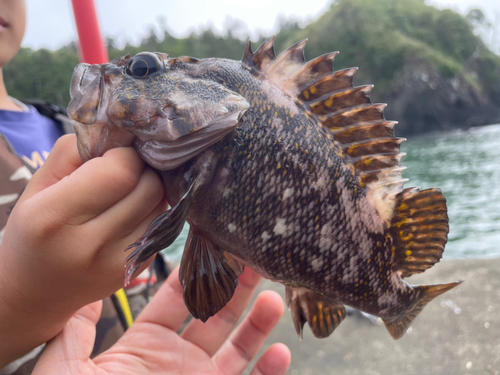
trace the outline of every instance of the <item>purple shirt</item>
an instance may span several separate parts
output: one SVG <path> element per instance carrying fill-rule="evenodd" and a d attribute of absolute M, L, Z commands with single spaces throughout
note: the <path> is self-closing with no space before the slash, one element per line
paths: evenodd
<path fill-rule="evenodd" d="M 58 123 L 50 119 L 39 114 L 37 110 L 32 106 L 28 106 L 29 111 L 23 112 L 0 110 L 0 131 L 8 140 L 12 145 L 17 153 L 30 165 L 36 170 L 43 164 L 58 138 L 63 135 L 63 131 L 61 127 Z"/>

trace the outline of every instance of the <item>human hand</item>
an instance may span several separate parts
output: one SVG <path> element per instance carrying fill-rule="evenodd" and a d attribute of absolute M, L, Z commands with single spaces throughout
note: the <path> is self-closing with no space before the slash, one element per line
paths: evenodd
<path fill-rule="evenodd" d="M 0 368 L 11 360 L 55 336 L 76 311 L 87 304 L 110 295 L 123 286 L 125 254 L 124 249 L 142 235 L 152 220 L 166 209 L 163 184 L 154 171 L 148 168 L 132 148 L 116 148 L 82 165 L 77 149 L 75 135 L 61 137 L 43 166 L 35 174 L 9 217 L 0 251 Z"/>
<path fill-rule="evenodd" d="M 95 326 L 100 314 L 100 302 L 86 306 L 78 311 L 66 325 L 61 333 L 48 343 L 32 374 L 140 374 L 213 375 L 218 374 L 233 375 L 240 374 L 245 369 L 278 321 L 284 310 L 283 300 L 274 292 L 270 291 L 261 292 L 251 310 L 236 330 L 231 332 L 259 283 L 260 277 L 253 271 L 247 268 L 239 279 L 239 284 L 231 301 L 218 313 L 204 324 L 198 320 L 192 320 L 180 335 L 176 333 L 188 315 L 182 296 L 182 288 L 178 279 L 178 268 L 174 271 L 134 323 L 113 347 L 93 359 L 89 358 L 95 338 Z M 285 374 L 290 364 L 290 352 L 284 344 L 274 344 L 260 357 L 251 373 L 253 375 L 278 375 Z"/>

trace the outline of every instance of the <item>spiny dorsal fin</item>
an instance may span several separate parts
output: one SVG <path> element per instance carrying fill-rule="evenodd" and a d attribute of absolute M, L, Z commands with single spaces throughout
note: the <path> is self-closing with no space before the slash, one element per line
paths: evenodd
<path fill-rule="evenodd" d="M 394 214 L 391 221 L 390 233 L 393 240 L 393 249 L 395 261 L 395 269 L 400 272 L 403 278 L 416 273 L 420 273 L 431 267 L 441 259 L 447 239 L 449 229 L 446 202 L 445 198 L 439 189 L 428 189 L 420 191 L 414 187 L 402 191 L 395 196 Z"/>
<path fill-rule="evenodd" d="M 316 79 L 332 72 L 333 59 L 338 55 L 339 52 L 333 52 L 318 57 L 306 63 L 290 75 L 284 83 L 283 87 L 285 92 L 291 93 L 291 96 L 296 96 L 303 91 L 299 89 Z"/>
<path fill-rule="evenodd" d="M 278 87 L 283 88 L 283 83 L 291 73 L 295 72 L 305 64 L 304 49 L 307 39 L 301 41 L 293 45 L 284 51 L 276 58 L 274 51 L 274 45 L 275 35 L 267 40 L 259 47 L 255 53 L 252 53 L 250 41 L 247 45 L 242 60 L 244 65 L 255 70 L 257 74 L 264 76 Z"/>
<path fill-rule="evenodd" d="M 266 71 L 264 72 L 271 81 L 281 87 L 283 83 L 290 73 L 294 72 L 305 64 L 304 48 L 307 41 L 307 39 L 305 39 L 293 45 L 284 51 L 268 66 Z"/>
<path fill-rule="evenodd" d="M 248 41 L 247 45 L 246 45 L 244 53 L 242 59 L 242 63 L 245 65 L 249 67 L 251 66 L 253 62 L 253 58 L 254 54 L 252 50 L 251 43 L 251 41 Z"/>
<path fill-rule="evenodd" d="M 252 53 L 250 42 L 248 43 L 243 56 L 242 63 L 251 69 L 258 73 L 265 71 L 270 64 L 276 59 L 274 51 L 274 44 L 275 36 L 272 36 L 264 42 L 262 44 L 255 53 Z"/>
<path fill-rule="evenodd" d="M 353 77 L 358 68 L 351 68 L 333 72 L 333 61 L 338 52 L 334 52 L 321 56 L 306 63 L 303 54 L 307 39 L 297 43 L 275 57 L 273 45 L 275 37 L 271 37 L 253 54 L 248 43 L 242 62 L 256 74 L 271 82 L 285 93 L 295 99 L 308 115 L 316 119 L 319 127 L 323 128 L 327 138 L 332 139 L 347 157 L 345 161 L 352 166 L 361 183 L 366 186 L 384 220 L 389 224 L 392 214 L 393 201 L 387 202 L 387 198 L 401 191 L 406 180 L 402 178 L 401 158 L 404 154 L 400 153 L 400 146 L 404 139 L 395 137 L 393 129 L 397 122 L 385 121 L 383 110 L 386 104 L 373 104 L 370 99 L 371 85 L 353 87 Z"/>

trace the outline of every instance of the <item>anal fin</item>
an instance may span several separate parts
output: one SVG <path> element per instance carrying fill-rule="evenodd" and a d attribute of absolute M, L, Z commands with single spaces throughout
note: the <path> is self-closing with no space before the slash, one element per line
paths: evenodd
<path fill-rule="evenodd" d="M 316 293 L 305 288 L 295 287 L 286 284 L 286 294 L 287 306 L 291 309 L 292 317 L 295 327 L 301 340 L 303 336 L 303 327 L 306 321 L 307 321 L 315 337 L 320 338 L 326 338 L 337 328 L 346 316 L 346 310 L 343 304 L 329 300 Z"/>
<path fill-rule="evenodd" d="M 230 301 L 238 284 L 238 277 L 243 271 L 243 266 L 227 253 L 222 251 L 202 232 L 191 225 L 180 266 L 179 279 L 183 288 L 183 295 L 186 306 L 193 317 L 205 322 L 214 315 Z"/>
<path fill-rule="evenodd" d="M 383 319 L 386 327 L 393 338 L 398 339 L 404 335 L 413 321 L 428 303 L 438 296 L 452 289 L 462 283 L 464 281 L 458 281 L 453 283 L 443 284 L 414 286 L 419 296 L 418 302 L 409 310 L 395 319 Z"/>

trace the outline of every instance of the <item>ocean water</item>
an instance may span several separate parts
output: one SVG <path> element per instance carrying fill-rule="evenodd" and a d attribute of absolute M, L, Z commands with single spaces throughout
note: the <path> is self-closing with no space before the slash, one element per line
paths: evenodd
<path fill-rule="evenodd" d="M 443 258 L 479 258 L 500 256 L 500 124 L 442 133 L 426 135 L 410 139 L 402 145 L 402 151 L 408 153 L 401 163 L 408 168 L 403 175 L 411 180 L 404 186 L 417 186 L 423 188 L 437 187 L 441 188 L 447 200 L 450 223 L 449 239 Z"/>
<path fill-rule="evenodd" d="M 408 153 L 401 162 L 407 169 L 402 176 L 409 179 L 404 187 L 419 187 L 423 189 L 435 187 L 441 188 L 447 200 L 450 223 L 449 239 L 443 258 L 471 258 L 500 257 L 500 124 L 462 130 L 412 137 L 402 145 L 402 152 Z M 179 261 L 181 257 L 188 230 L 187 224 L 181 235 L 164 253 L 174 262 Z"/>

